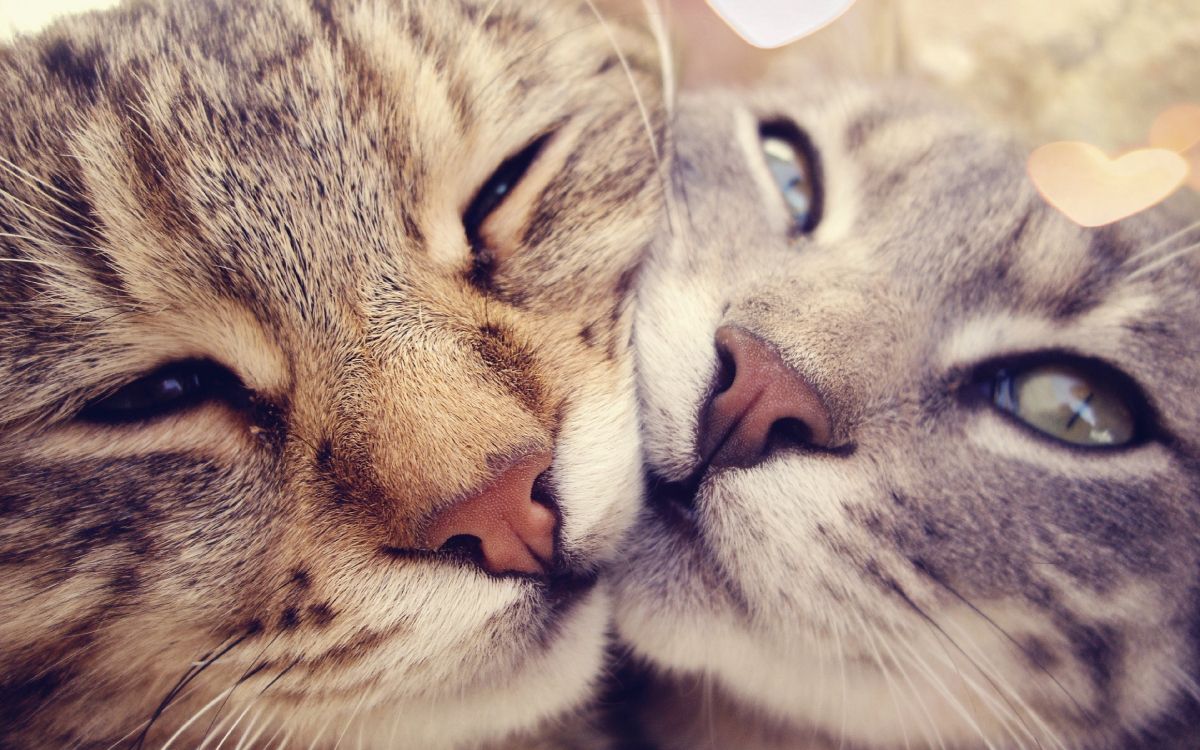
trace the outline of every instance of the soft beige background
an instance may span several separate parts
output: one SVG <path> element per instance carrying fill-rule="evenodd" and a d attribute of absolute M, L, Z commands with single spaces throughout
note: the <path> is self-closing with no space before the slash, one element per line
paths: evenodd
<path fill-rule="evenodd" d="M 752 81 L 773 54 L 801 54 L 836 68 L 870 75 L 900 72 L 925 78 L 947 88 L 987 114 L 1014 126 L 1034 144 L 1063 139 L 1088 141 L 1111 151 L 1142 145 L 1153 117 L 1173 103 L 1200 102 L 1200 0 L 860 0 L 850 12 L 835 24 L 779 53 L 760 53 L 741 42 L 715 19 L 703 0 L 661 0 L 674 30 L 687 85 Z M 635 12 L 643 8 L 643 0 L 599 0 L 612 12 Z"/>
<path fill-rule="evenodd" d="M 0 42 L 8 40 L 17 33 L 35 31 L 59 15 L 116 5 L 119 0 L 0 0 Z"/>

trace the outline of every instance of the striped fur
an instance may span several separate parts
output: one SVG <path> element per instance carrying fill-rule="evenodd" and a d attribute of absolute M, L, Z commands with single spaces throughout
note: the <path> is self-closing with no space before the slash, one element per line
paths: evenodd
<path fill-rule="evenodd" d="M 134 0 L 111 12 L 75 17 L 0 49 L 0 609 L 0 747 L 145 747 L 258 737 L 302 746 L 473 747 L 552 721 L 587 699 L 602 658 L 607 592 L 590 584 L 634 514 L 639 481 L 626 297 L 632 273 L 660 208 L 654 144 L 662 127 L 654 45 L 642 30 L 600 24 L 587 3 L 562 0 Z M 429 515 L 481 486 L 501 464 L 530 449 L 554 449 L 553 482 L 561 514 L 559 557 L 575 589 L 519 578 L 495 578 L 453 561 L 408 553 Z M 79 420 L 81 407 L 171 360 L 207 358 L 235 372 L 249 392 L 241 402 L 219 401 L 144 424 L 101 426 Z M 460 214 L 490 173 L 532 139 L 553 132 L 538 181 L 503 204 L 511 252 L 480 272 L 464 235 Z"/>
<path fill-rule="evenodd" d="M 817 388 L 831 412 L 838 451 L 781 450 L 757 467 L 719 471 L 700 486 L 694 527 L 657 505 L 643 516 L 621 570 L 617 610 L 620 634 L 649 666 L 656 689 L 640 714 L 661 748 L 1107 748 L 1196 747 L 1200 689 L 1200 357 L 1200 227 L 1174 234 L 1200 215 L 1186 198 L 1107 228 L 1082 230 L 1048 207 L 1028 184 L 1022 149 L 944 104 L 899 83 L 813 82 L 744 95 L 695 94 L 678 109 L 672 214 L 641 278 L 635 334 L 649 469 L 668 480 L 684 480 L 696 467 L 697 418 L 718 370 L 713 331 L 734 324 L 765 338 Z M 1050 349 L 1102 359 L 1125 372 L 1145 390 L 1159 430 L 1134 449 L 1087 452 L 1042 437 L 969 396 L 970 372 L 990 360 Z M 787 117 L 807 131 L 821 157 L 826 215 L 812 237 L 795 239 L 758 147 L 758 122 Z"/>

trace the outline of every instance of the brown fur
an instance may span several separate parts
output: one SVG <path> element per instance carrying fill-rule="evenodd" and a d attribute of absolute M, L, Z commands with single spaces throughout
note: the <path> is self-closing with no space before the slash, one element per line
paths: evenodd
<path fill-rule="evenodd" d="M 561 576 L 585 582 L 608 556 L 632 511 L 635 451 L 622 284 L 639 256 L 658 201 L 653 151 L 661 115 L 638 113 L 634 85 L 656 102 L 657 62 L 645 34 L 612 29 L 630 72 L 618 60 L 608 33 L 585 3 L 362 0 L 168 2 L 132 2 L 112 12 L 75 18 L 0 51 L 0 610 L 0 746 L 160 744 L 196 715 L 181 743 L 256 716 L 267 732 L 331 744 L 349 727 L 372 743 L 417 747 L 462 746 L 530 727 L 586 698 L 602 644 L 603 598 L 596 590 L 570 597 L 544 581 L 492 578 L 473 568 L 413 552 L 429 515 L 484 485 L 507 462 L 531 450 L 556 450 Z M 168 361 L 209 359 L 237 374 L 247 392 L 144 424 L 98 425 L 79 420 L 79 409 Z M 497 213 L 512 244 L 481 285 L 459 218 L 473 194 L 504 159 L 550 131 L 555 168 L 538 171 Z M 195 714 L 229 687 L 227 702 Z M 594 471 L 615 481 L 598 488 Z"/>

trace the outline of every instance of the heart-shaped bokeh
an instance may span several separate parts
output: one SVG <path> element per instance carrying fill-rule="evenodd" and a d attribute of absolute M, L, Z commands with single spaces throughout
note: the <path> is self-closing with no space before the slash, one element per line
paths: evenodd
<path fill-rule="evenodd" d="M 754 46 L 766 49 L 776 48 L 797 40 L 814 32 L 834 21 L 847 11 L 853 4 L 855 0 L 706 0 L 711 8 L 740 36 Z"/>
<path fill-rule="evenodd" d="M 1179 153 L 1169 149 L 1155 148 L 1132 151 L 1114 160 L 1091 144 L 1076 142 L 1057 142 L 1040 147 L 1031 154 L 1028 164 L 1028 172 L 1035 186 L 1046 201 L 1081 226 L 1094 227 L 1109 224 L 1137 213 L 1161 202 L 1183 184 L 1189 173 L 1189 164 Z"/>
<path fill-rule="evenodd" d="M 1153 123 L 1150 133 L 1150 143 L 1152 147 L 1172 150 L 1180 154 L 1188 161 L 1190 169 L 1187 183 L 1192 189 L 1200 191 L 1200 105 L 1185 104 L 1172 107 L 1160 114 Z"/>

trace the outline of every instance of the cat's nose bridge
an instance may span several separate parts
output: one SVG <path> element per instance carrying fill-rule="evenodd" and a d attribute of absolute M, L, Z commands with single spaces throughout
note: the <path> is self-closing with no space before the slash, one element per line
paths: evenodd
<path fill-rule="evenodd" d="M 785 361 L 778 350 L 762 338 L 741 327 L 723 326 L 715 334 L 715 345 L 721 363 L 713 396 L 702 413 L 698 448 L 702 458 L 715 467 L 753 465 L 766 458 L 779 443 L 812 447 L 829 447 L 833 438 L 832 418 L 823 397 L 805 377 Z"/>

